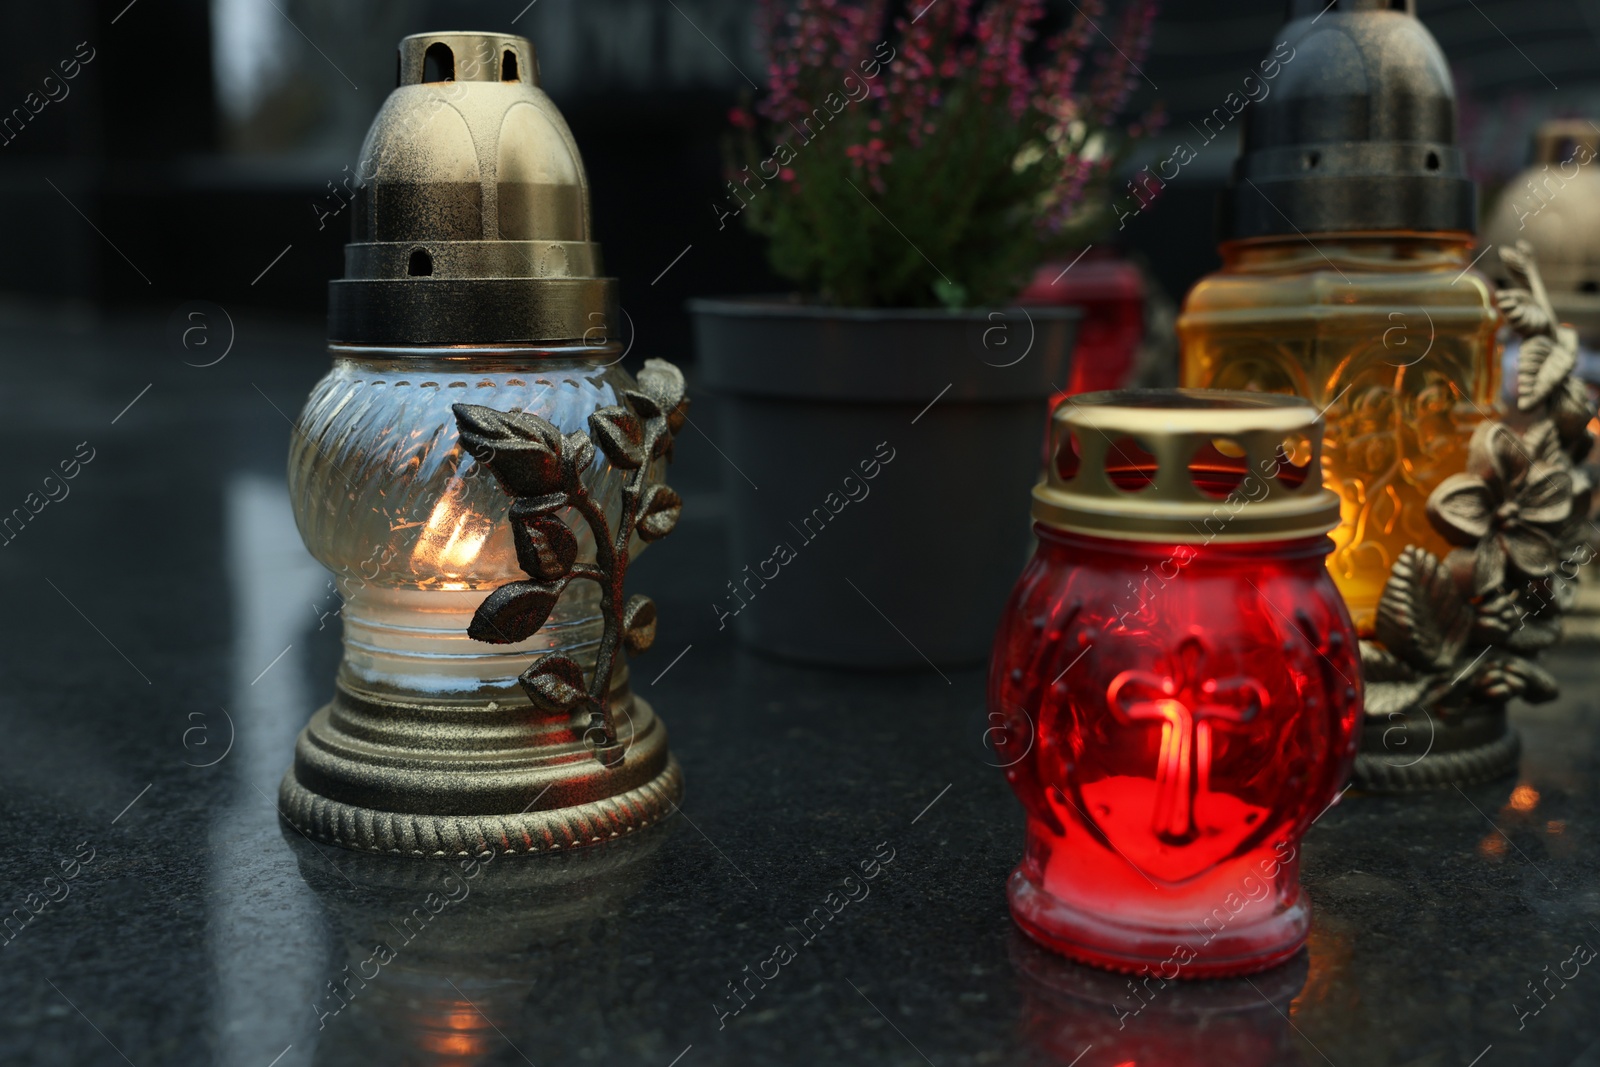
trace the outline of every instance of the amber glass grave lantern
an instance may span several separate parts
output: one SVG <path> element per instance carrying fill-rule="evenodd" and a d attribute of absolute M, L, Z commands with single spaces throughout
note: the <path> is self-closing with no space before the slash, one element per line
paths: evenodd
<path fill-rule="evenodd" d="M 1067 400 L 1052 417 L 1052 461 L 1033 493 L 1038 549 L 1016 586 L 999 629 L 991 663 L 989 706 L 996 752 L 1027 814 L 1026 854 L 1010 881 L 1011 912 L 1025 931 L 1048 947 L 1093 964 L 1173 978 L 1242 973 L 1272 965 L 1298 951 L 1309 931 L 1309 905 L 1298 881 L 1299 838 L 1337 794 L 1355 757 L 1362 676 L 1349 615 L 1324 566 L 1339 501 L 1320 481 L 1321 419 L 1305 400 L 1261 394 L 1181 390 L 1098 393 Z"/>
<path fill-rule="evenodd" d="M 663 818 L 681 794 L 681 775 L 650 706 L 630 691 L 625 653 L 643 651 L 655 635 L 654 605 L 620 594 L 627 561 L 640 546 L 669 532 L 678 514 L 678 497 L 656 480 L 683 415 L 682 377 L 669 365 L 651 360 L 637 382 L 619 366 L 617 282 L 602 275 L 582 162 L 564 119 L 539 86 L 538 58 L 527 39 L 483 32 L 408 36 L 399 46 L 397 81 L 365 140 L 345 277 L 330 284 L 330 370 L 314 389 L 290 445 L 289 479 L 298 528 L 312 554 L 333 572 L 343 598 L 344 653 L 333 698 L 303 730 L 279 796 L 284 817 L 309 837 L 365 851 L 417 855 L 543 852 L 611 839 Z"/>
<path fill-rule="evenodd" d="M 1222 269 L 1200 281 L 1188 295 L 1178 323 L 1184 385 L 1294 393 L 1327 413 L 1323 476 L 1342 501 L 1329 567 L 1362 635 L 1371 633 L 1378 600 L 1393 563 L 1408 544 L 1441 554 L 1449 548 L 1425 516 L 1425 499 L 1444 478 L 1463 469 L 1473 428 L 1493 413 L 1499 376 L 1494 352 L 1498 316 L 1489 282 L 1472 266 L 1475 192 L 1455 143 L 1455 100 L 1449 69 L 1437 44 L 1415 15 L 1414 0 L 1296 0 L 1275 51 L 1282 68 L 1268 95 L 1242 112 L 1243 150 L 1221 204 Z"/>

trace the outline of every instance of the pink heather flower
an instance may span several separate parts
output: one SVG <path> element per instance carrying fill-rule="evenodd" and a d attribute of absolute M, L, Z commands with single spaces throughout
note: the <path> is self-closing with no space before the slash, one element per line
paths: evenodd
<path fill-rule="evenodd" d="M 881 193 L 884 189 L 884 184 L 881 174 L 882 169 L 892 161 L 893 156 L 882 138 L 872 138 L 864 144 L 853 144 L 846 147 L 845 152 L 856 170 L 864 171 L 873 188 Z"/>
<path fill-rule="evenodd" d="M 1143 80 L 1138 68 L 1148 55 L 1157 0 L 1073 0 L 1074 15 L 1065 29 L 1040 42 L 1036 35 L 1047 10 L 1045 0 L 921 0 L 902 6 L 888 27 L 885 0 L 759 0 L 757 30 L 767 68 L 768 87 L 751 112 L 740 107 L 728 114 L 737 130 L 755 130 L 758 117 L 773 127 L 771 141 L 793 141 L 796 124 L 807 122 L 830 93 L 851 96 L 833 132 L 816 131 L 819 154 L 841 153 L 865 187 L 882 196 L 895 185 L 895 156 L 907 153 L 934 164 L 937 181 L 977 180 L 997 163 L 979 159 L 965 176 L 958 161 L 936 162 L 953 130 L 1018 129 L 1025 141 L 1040 146 L 1030 203 L 1035 231 L 1046 241 L 1077 223 L 1084 196 L 1104 188 L 1127 142 L 1159 130 L 1166 118 L 1157 106 L 1129 121 L 1120 115 Z M 777 177 L 799 196 L 795 171 L 785 166 Z M 1091 136 L 1100 145 L 1093 160 L 1082 155 Z M 884 63 L 880 41 L 893 45 L 896 58 Z M 875 77 L 863 78 L 862 62 L 879 63 Z"/>
<path fill-rule="evenodd" d="M 765 118 L 780 125 L 811 113 L 816 102 L 837 89 L 842 76 L 859 70 L 859 65 L 882 35 L 884 0 L 847 3 L 836 0 L 800 0 L 791 8 L 782 0 L 761 0 L 755 27 L 760 45 L 768 58 L 768 93 L 756 110 Z"/>
<path fill-rule="evenodd" d="M 914 22 L 903 16 L 895 19 L 895 28 L 899 35 L 898 56 L 890 83 L 887 104 L 890 125 L 907 129 L 909 142 L 914 148 L 921 145 L 920 131 L 926 110 L 938 107 L 943 95 L 938 85 L 942 57 L 936 58 L 941 51 L 957 49 L 959 41 L 971 31 L 971 0 L 939 0 L 937 4 L 924 8 L 921 17 Z"/>
<path fill-rule="evenodd" d="M 1041 72 L 1039 89 L 1044 96 L 1061 101 L 1070 100 L 1074 94 L 1075 84 L 1094 32 L 1093 26 L 1104 14 L 1103 0 L 1084 0 L 1068 29 L 1047 42 L 1046 51 L 1056 57 L 1056 62 L 1048 66 Z"/>
<path fill-rule="evenodd" d="M 1115 115 L 1123 107 L 1140 78 L 1135 69 L 1148 51 L 1155 10 L 1154 0 L 1131 0 L 1124 12 L 1119 35 L 1124 44 L 1120 51 L 1099 54 L 1103 60 L 1092 81 L 1090 95 L 1094 113 L 1103 116 Z"/>

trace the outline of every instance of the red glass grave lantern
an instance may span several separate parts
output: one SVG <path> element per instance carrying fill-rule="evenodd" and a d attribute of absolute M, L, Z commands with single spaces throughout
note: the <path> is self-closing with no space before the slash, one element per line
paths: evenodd
<path fill-rule="evenodd" d="M 1041 943 L 1087 963 L 1172 978 L 1244 973 L 1277 964 L 1302 947 L 1311 915 L 1298 879 L 1299 840 L 1344 784 L 1357 750 L 1361 676 L 1351 619 L 1323 564 L 1339 514 L 1337 496 L 1320 484 L 1322 418 L 1305 400 L 1263 394 L 1178 390 L 1094 393 L 1069 400 L 1052 417 L 1053 461 L 1033 493 L 1038 549 L 1014 591 L 997 636 L 988 693 L 997 754 L 1027 813 L 1027 851 L 1008 888 L 1018 925 Z"/>
<path fill-rule="evenodd" d="M 1021 306 L 1076 306 L 1083 310 L 1074 347 L 1071 376 L 1052 402 L 1052 408 L 1064 397 L 1125 386 L 1134 375 L 1139 346 L 1144 340 L 1146 284 L 1139 266 L 1108 248 L 1084 252 L 1080 259 L 1042 264 L 1017 300 Z"/>

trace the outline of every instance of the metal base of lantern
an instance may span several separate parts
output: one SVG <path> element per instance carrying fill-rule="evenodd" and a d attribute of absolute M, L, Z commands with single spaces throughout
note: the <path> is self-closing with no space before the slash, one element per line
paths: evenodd
<path fill-rule="evenodd" d="M 621 758 L 602 764 L 587 741 L 565 721 L 550 721 L 526 703 L 471 706 L 403 702 L 355 694 L 340 684 L 334 700 L 316 713 L 297 739 L 295 761 L 279 787 L 279 811 L 292 826 L 312 839 L 363 852 L 422 857 L 551 852 L 609 841 L 658 822 L 674 811 L 684 792 L 681 769 L 668 750 L 665 728 L 644 700 L 627 692 L 624 683 L 611 694 Z"/>
<path fill-rule="evenodd" d="M 1353 788 L 1376 793 L 1411 793 L 1490 781 L 1516 772 L 1521 750 L 1520 736 L 1508 725 L 1505 705 L 1483 705 L 1445 717 L 1417 708 L 1385 718 L 1371 716 L 1363 728 L 1361 750 L 1356 759 L 1351 783 Z"/>

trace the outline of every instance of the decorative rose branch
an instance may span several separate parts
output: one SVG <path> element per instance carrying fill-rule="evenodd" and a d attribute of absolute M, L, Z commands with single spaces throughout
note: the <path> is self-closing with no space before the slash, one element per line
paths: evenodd
<path fill-rule="evenodd" d="M 554 652 L 541 655 L 518 679 L 532 702 L 542 710 L 565 713 L 588 711 L 589 723 L 583 734 L 608 766 L 620 761 L 609 701 L 611 676 L 620 644 L 635 654 L 647 650 L 655 640 L 656 608 L 650 598 L 638 594 L 624 601 L 624 584 L 632 536 L 649 543 L 669 534 L 678 522 L 682 503 L 678 493 L 650 476 L 656 459 L 671 459 L 674 437 L 686 419 L 688 404 L 682 374 L 673 364 L 652 358 L 638 374 L 637 388 L 620 393 L 625 405 L 599 408 L 588 417 L 589 431 L 564 434 L 541 416 L 465 404 L 453 405 L 463 448 L 489 469 L 513 500 L 510 517 L 517 560 L 531 580 L 510 582 L 494 590 L 478 608 L 467 633 L 475 640 L 498 644 L 516 643 L 532 636 L 544 625 L 565 588 L 574 579 L 588 579 L 600 586 L 603 632 L 587 690 L 582 666 L 571 658 Z M 617 528 L 613 531 L 582 478 L 593 461 L 596 446 L 625 477 Z M 577 561 L 577 537 L 556 512 L 563 507 L 572 507 L 592 529 L 596 546 L 594 563 Z"/>
<path fill-rule="evenodd" d="M 1580 465 L 1594 443 L 1587 426 L 1594 412 L 1584 385 L 1574 376 L 1577 344 L 1574 330 L 1559 324 L 1526 241 L 1501 249 L 1501 258 L 1528 286 L 1499 292 L 1498 302 L 1511 328 L 1521 336 L 1516 413 L 1478 425 L 1470 442 L 1466 471 L 1444 479 L 1427 499 L 1429 522 L 1456 547 L 1443 560 L 1416 546 L 1407 547 L 1392 567 L 1378 607 L 1374 641 L 1361 643 L 1368 716 L 1386 717 L 1420 707 L 1448 714 L 1478 704 L 1502 704 L 1516 696 L 1539 703 L 1559 695 L 1555 678 L 1536 661 L 1538 651 L 1558 641 L 1564 597 L 1562 563 L 1583 563 L 1593 556 L 1584 533 L 1592 488 Z"/>

